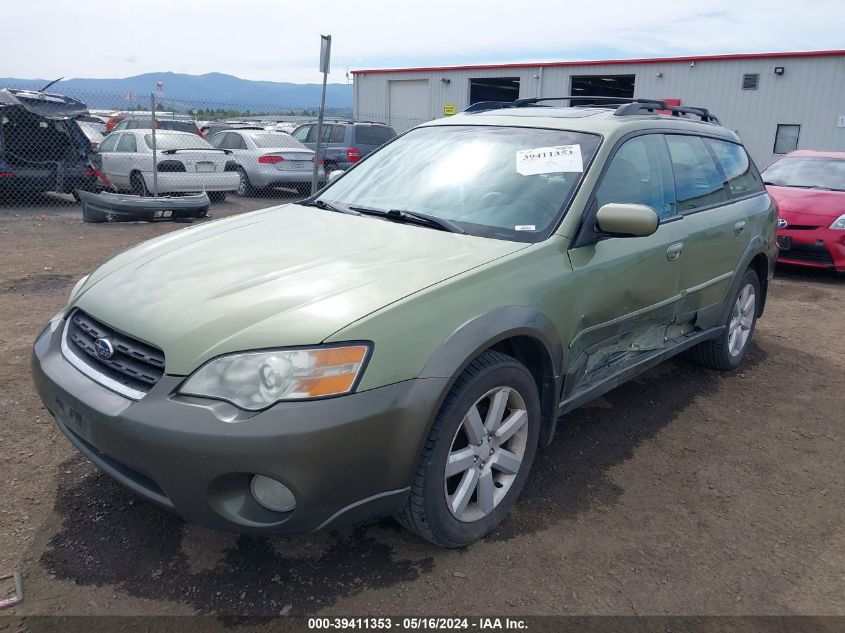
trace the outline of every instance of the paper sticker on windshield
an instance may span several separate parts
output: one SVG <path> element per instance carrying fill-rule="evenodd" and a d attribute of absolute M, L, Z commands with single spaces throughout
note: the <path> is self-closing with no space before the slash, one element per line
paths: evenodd
<path fill-rule="evenodd" d="M 514 228 L 515 231 L 534 231 L 536 230 L 536 226 L 534 225 L 516 225 Z"/>
<path fill-rule="evenodd" d="M 516 171 L 522 175 L 535 175 L 566 172 L 583 172 L 583 165 L 580 144 L 549 147 L 543 147 L 516 151 Z"/>

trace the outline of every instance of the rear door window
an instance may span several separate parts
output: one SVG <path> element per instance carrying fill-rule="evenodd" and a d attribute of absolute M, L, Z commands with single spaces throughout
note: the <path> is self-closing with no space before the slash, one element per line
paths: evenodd
<path fill-rule="evenodd" d="M 127 133 L 122 135 L 118 143 L 115 151 L 120 152 L 135 153 L 137 150 L 137 145 L 135 136 L 131 133 Z"/>
<path fill-rule="evenodd" d="M 762 180 L 743 147 L 731 142 L 708 138 L 704 141 L 713 153 L 721 168 L 724 178 L 727 182 L 731 197 L 735 198 L 758 193 L 764 190 Z"/>
<path fill-rule="evenodd" d="M 728 193 L 723 181 L 723 177 L 701 137 L 675 134 L 665 135 L 674 174 L 678 210 L 682 213 L 694 211 L 700 208 L 722 203 L 728 201 Z"/>

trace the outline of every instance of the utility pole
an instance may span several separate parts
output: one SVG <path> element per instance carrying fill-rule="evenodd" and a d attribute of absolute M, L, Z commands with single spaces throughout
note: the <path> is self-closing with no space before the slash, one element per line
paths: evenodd
<path fill-rule="evenodd" d="M 151 128 L 153 163 L 152 174 L 153 172 L 153 196 L 158 197 L 157 172 L 158 174 L 157 165 L 156 126 L 157 128 L 156 117 L 156 101 L 155 92 L 150 92 Z"/>
<path fill-rule="evenodd" d="M 322 136 L 327 79 L 330 68 L 331 35 L 321 35 L 320 66 L 320 70 L 323 74 L 322 92 L 321 101 L 318 119 L 317 133 L 311 191 L 312 195 L 318 190 L 318 174 L 320 162 L 320 155 L 322 140 Z"/>

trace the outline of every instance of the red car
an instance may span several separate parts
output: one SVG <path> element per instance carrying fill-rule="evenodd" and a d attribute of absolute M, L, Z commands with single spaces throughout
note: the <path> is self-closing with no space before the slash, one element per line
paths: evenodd
<path fill-rule="evenodd" d="M 845 152 L 831 152 L 800 150 L 788 153 L 770 165 L 761 173 L 769 193 L 779 208 L 778 230 L 779 262 L 821 268 L 834 269 L 839 272 L 845 272 Z"/>

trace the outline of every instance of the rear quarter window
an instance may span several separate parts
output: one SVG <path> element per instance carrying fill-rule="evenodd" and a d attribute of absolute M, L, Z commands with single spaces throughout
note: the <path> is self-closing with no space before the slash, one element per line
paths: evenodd
<path fill-rule="evenodd" d="M 353 142 L 364 145 L 374 145 L 379 146 L 396 137 L 395 131 L 391 128 L 387 126 L 377 126 L 357 125 L 355 129 L 356 140 Z"/>
<path fill-rule="evenodd" d="M 764 188 L 762 180 L 743 147 L 734 143 L 713 139 L 705 139 L 705 143 L 710 147 L 720 166 L 729 187 L 731 197 L 739 197 L 762 192 Z"/>

